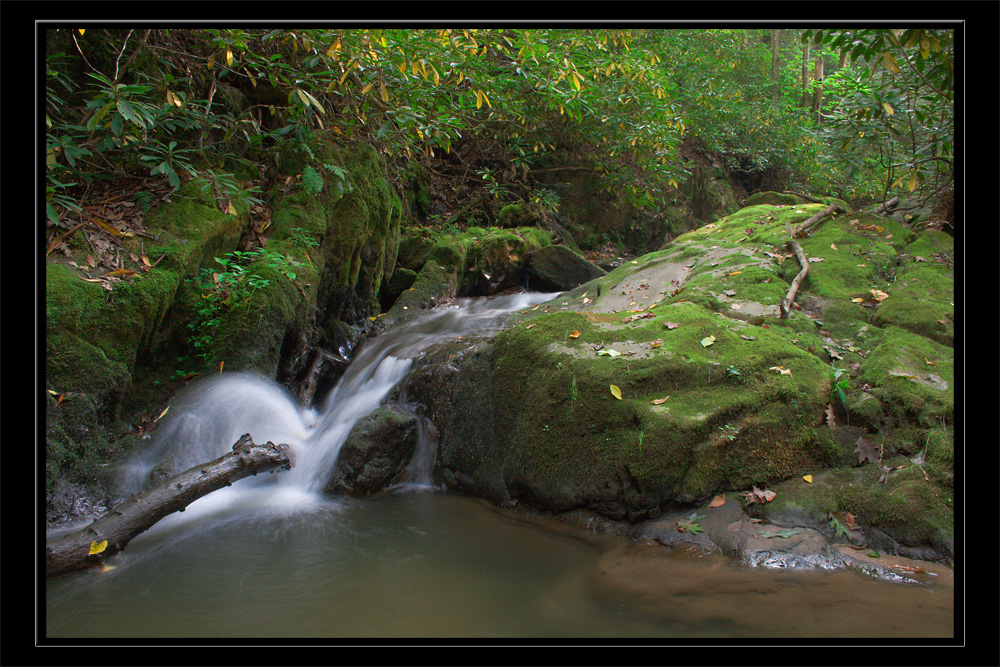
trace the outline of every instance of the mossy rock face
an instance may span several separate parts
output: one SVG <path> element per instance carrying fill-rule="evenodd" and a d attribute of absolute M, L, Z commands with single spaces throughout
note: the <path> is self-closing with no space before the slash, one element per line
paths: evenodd
<path fill-rule="evenodd" d="M 152 269 L 105 287 L 89 281 L 72 265 L 49 261 L 45 268 L 46 342 L 46 389 L 64 397 L 63 402 L 46 405 L 46 422 L 51 426 L 46 448 L 46 490 L 51 490 L 57 481 L 90 483 L 110 477 L 96 472 L 97 465 L 110 469 L 136 439 L 128 435 L 128 425 L 119 421 L 123 405 L 131 393 L 138 367 L 157 355 L 157 350 L 176 337 L 185 337 L 186 325 L 173 316 L 173 307 L 186 279 L 194 275 L 199 266 L 231 244 L 235 245 L 246 220 L 245 206 L 235 216 L 221 213 L 212 200 L 203 198 L 197 190 L 185 184 L 171 202 L 150 212 L 146 224 L 159 232 L 156 239 L 143 241 L 142 252 L 158 261 Z M 84 267 L 87 247 L 73 248 L 75 263 Z M 120 242 L 130 249 L 135 239 L 125 238 Z"/>
<path fill-rule="evenodd" d="M 341 146 L 331 141 L 320 140 L 311 148 L 319 163 L 337 166 L 347 174 L 344 180 L 328 174 L 323 190 L 316 194 L 297 189 L 280 196 L 274 205 L 272 226 L 286 234 L 297 228 L 322 239 L 320 248 L 311 254 L 318 275 L 317 302 L 327 323 L 334 320 L 357 321 L 379 309 L 377 295 L 382 282 L 390 276 L 395 265 L 401 237 L 401 221 L 402 203 L 385 177 L 386 165 L 374 148 L 364 144 Z M 297 166 L 301 172 L 298 153 L 284 157 L 284 169 L 290 174 Z"/>
<path fill-rule="evenodd" d="M 272 193 L 272 217 L 264 254 L 241 268 L 259 287 L 225 299 L 217 310 L 207 315 L 203 286 L 204 271 L 224 271 L 218 260 L 235 251 L 248 221 L 248 205 L 235 200 L 236 215 L 221 212 L 217 202 L 191 183 L 183 184 L 169 202 L 151 210 L 145 222 L 155 239 L 118 239 L 124 250 L 154 259 L 155 267 L 112 285 L 111 291 L 85 279 L 71 264 L 52 261 L 46 264 L 46 388 L 64 400 L 47 405 L 46 489 L 54 490 L 56 482 L 95 484 L 107 477 L 95 474 L 96 461 L 111 471 L 138 439 L 129 435 L 129 425 L 154 416 L 164 406 L 171 372 L 250 370 L 275 378 L 281 363 L 314 329 L 313 342 L 324 340 L 322 330 L 336 332 L 345 321 L 357 322 L 380 310 L 378 292 L 395 267 L 400 239 L 401 202 L 386 177 L 386 165 L 376 150 L 367 145 L 338 146 L 329 136 L 319 135 L 311 147 L 316 164 L 299 151 L 287 149 L 279 156 L 285 173 L 297 174 L 311 164 L 332 165 L 341 171 L 326 170 L 322 190 L 310 193 L 301 183 Z M 200 349 L 191 348 L 192 330 L 211 317 Z M 75 265 L 85 267 L 87 247 L 69 239 Z"/>
<path fill-rule="evenodd" d="M 839 215 L 825 219 L 799 240 L 811 266 L 795 303 L 803 305 L 782 319 L 779 305 L 800 267 L 787 245 L 786 223 L 794 227 L 827 207 L 823 204 L 769 205 L 755 205 L 675 239 L 659 251 L 638 258 L 515 318 L 521 321 L 461 361 L 448 408 L 435 418 L 441 431 L 440 474 L 449 485 L 505 503 L 521 502 L 557 512 L 583 508 L 617 519 L 635 520 L 704 500 L 717 493 L 762 488 L 823 470 L 876 470 L 875 464 L 859 462 L 855 441 L 862 435 L 875 440 L 886 457 L 913 457 L 927 447 L 928 479 L 920 472 L 907 482 L 921 510 L 906 513 L 879 507 L 882 489 L 867 489 L 874 505 L 863 511 L 873 527 L 900 543 L 934 550 L 949 540 L 948 499 L 953 483 L 953 449 L 941 435 L 954 425 L 954 351 L 914 325 L 880 324 L 879 311 L 906 294 L 897 274 L 900 266 L 924 266 L 912 258 L 921 244 L 940 242 L 885 219 Z M 954 287 L 946 268 L 931 286 L 944 301 Z M 836 369 L 842 369 L 844 403 L 832 386 Z M 838 504 L 838 512 L 867 502 L 862 494 Z"/>
<path fill-rule="evenodd" d="M 415 271 L 419 271 L 427 260 L 431 251 L 441 234 L 430 228 L 418 227 L 403 227 L 401 231 L 401 239 L 398 251 L 397 258 L 399 265 L 404 268 Z"/>

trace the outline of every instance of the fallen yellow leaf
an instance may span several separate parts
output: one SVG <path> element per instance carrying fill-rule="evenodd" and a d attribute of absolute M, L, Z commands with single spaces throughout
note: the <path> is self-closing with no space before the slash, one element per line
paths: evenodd
<path fill-rule="evenodd" d="M 570 335 L 569 337 L 574 339 L 579 337 L 581 335 L 579 330 L 574 330 Z"/>
<path fill-rule="evenodd" d="M 813 481 L 813 479 L 811 475 L 806 475 L 802 478 L 808 483 L 812 483 Z"/>
<path fill-rule="evenodd" d="M 91 544 L 89 552 L 90 555 L 98 554 L 102 552 L 106 549 L 107 545 L 107 540 L 104 540 L 100 542 L 95 541 Z"/>
<path fill-rule="evenodd" d="M 621 391 L 619 387 L 615 385 L 610 385 L 610 390 L 613 396 L 618 400 L 622 400 L 622 396 Z"/>

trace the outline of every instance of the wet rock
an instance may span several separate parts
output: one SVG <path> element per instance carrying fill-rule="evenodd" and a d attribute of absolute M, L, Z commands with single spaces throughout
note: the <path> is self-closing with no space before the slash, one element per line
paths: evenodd
<path fill-rule="evenodd" d="M 366 495 L 376 493 L 392 483 L 405 469 L 411 459 L 419 437 L 418 418 L 395 405 L 386 405 L 380 407 L 358 422 L 343 445 L 338 457 L 334 470 L 327 484 L 326 491 L 333 494 Z"/>

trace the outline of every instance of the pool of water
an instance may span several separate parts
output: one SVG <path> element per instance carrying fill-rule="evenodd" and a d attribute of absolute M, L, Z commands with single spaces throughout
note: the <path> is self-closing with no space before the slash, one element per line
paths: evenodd
<path fill-rule="evenodd" d="M 201 499 L 134 540 L 125 551 L 111 560 L 114 570 L 78 573 L 45 582 L 44 632 L 48 638 L 439 638 L 496 639 L 707 638 L 818 637 L 933 638 L 954 636 L 953 580 L 945 573 L 924 584 L 886 582 L 848 571 L 776 571 L 748 567 L 727 557 L 676 553 L 574 528 L 561 529 L 499 511 L 479 501 L 446 493 L 423 491 L 365 499 L 337 498 L 285 490 L 212 500 L 213 496 L 239 493 L 238 485 Z"/>

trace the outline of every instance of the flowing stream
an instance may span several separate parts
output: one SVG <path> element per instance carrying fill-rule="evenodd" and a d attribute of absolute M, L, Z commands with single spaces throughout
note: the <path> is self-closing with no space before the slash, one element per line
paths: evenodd
<path fill-rule="evenodd" d="M 500 326 L 508 314 L 552 298 L 553 294 L 524 294 L 461 300 L 428 312 L 365 343 L 334 388 L 314 409 L 302 410 L 277 383 L 248 374 L 225 374 L 196 383 L 177 396 L 150 445 L 123 473 L 126 487 L 135 492 L 160 467 L 179 471 L 225 454 L 242 434 L 291 446 L 294 465 L 290 471 L 247 479 L 203 497 L 136 538 L 105 573 L 83 572 L 47 581 L 44 623 L 46 637 L 148 638 L 155 637 L 471 638 L 760 637 L 952 637 L 954 593 L 947 571 L 923 584 L 890 583 L 851 572 L 779 572 L 751 568 L 721 556 L 681 554 L 666 559 L 622 540 L 501 512 L 479 501 L 441 492 L 431 483 L 435 438 L 422 438 L 403 484 L 391 494 L 365 499 L 329 496 L 321 490 L 351 427 L 385 400 L 429 346 Z"/>

